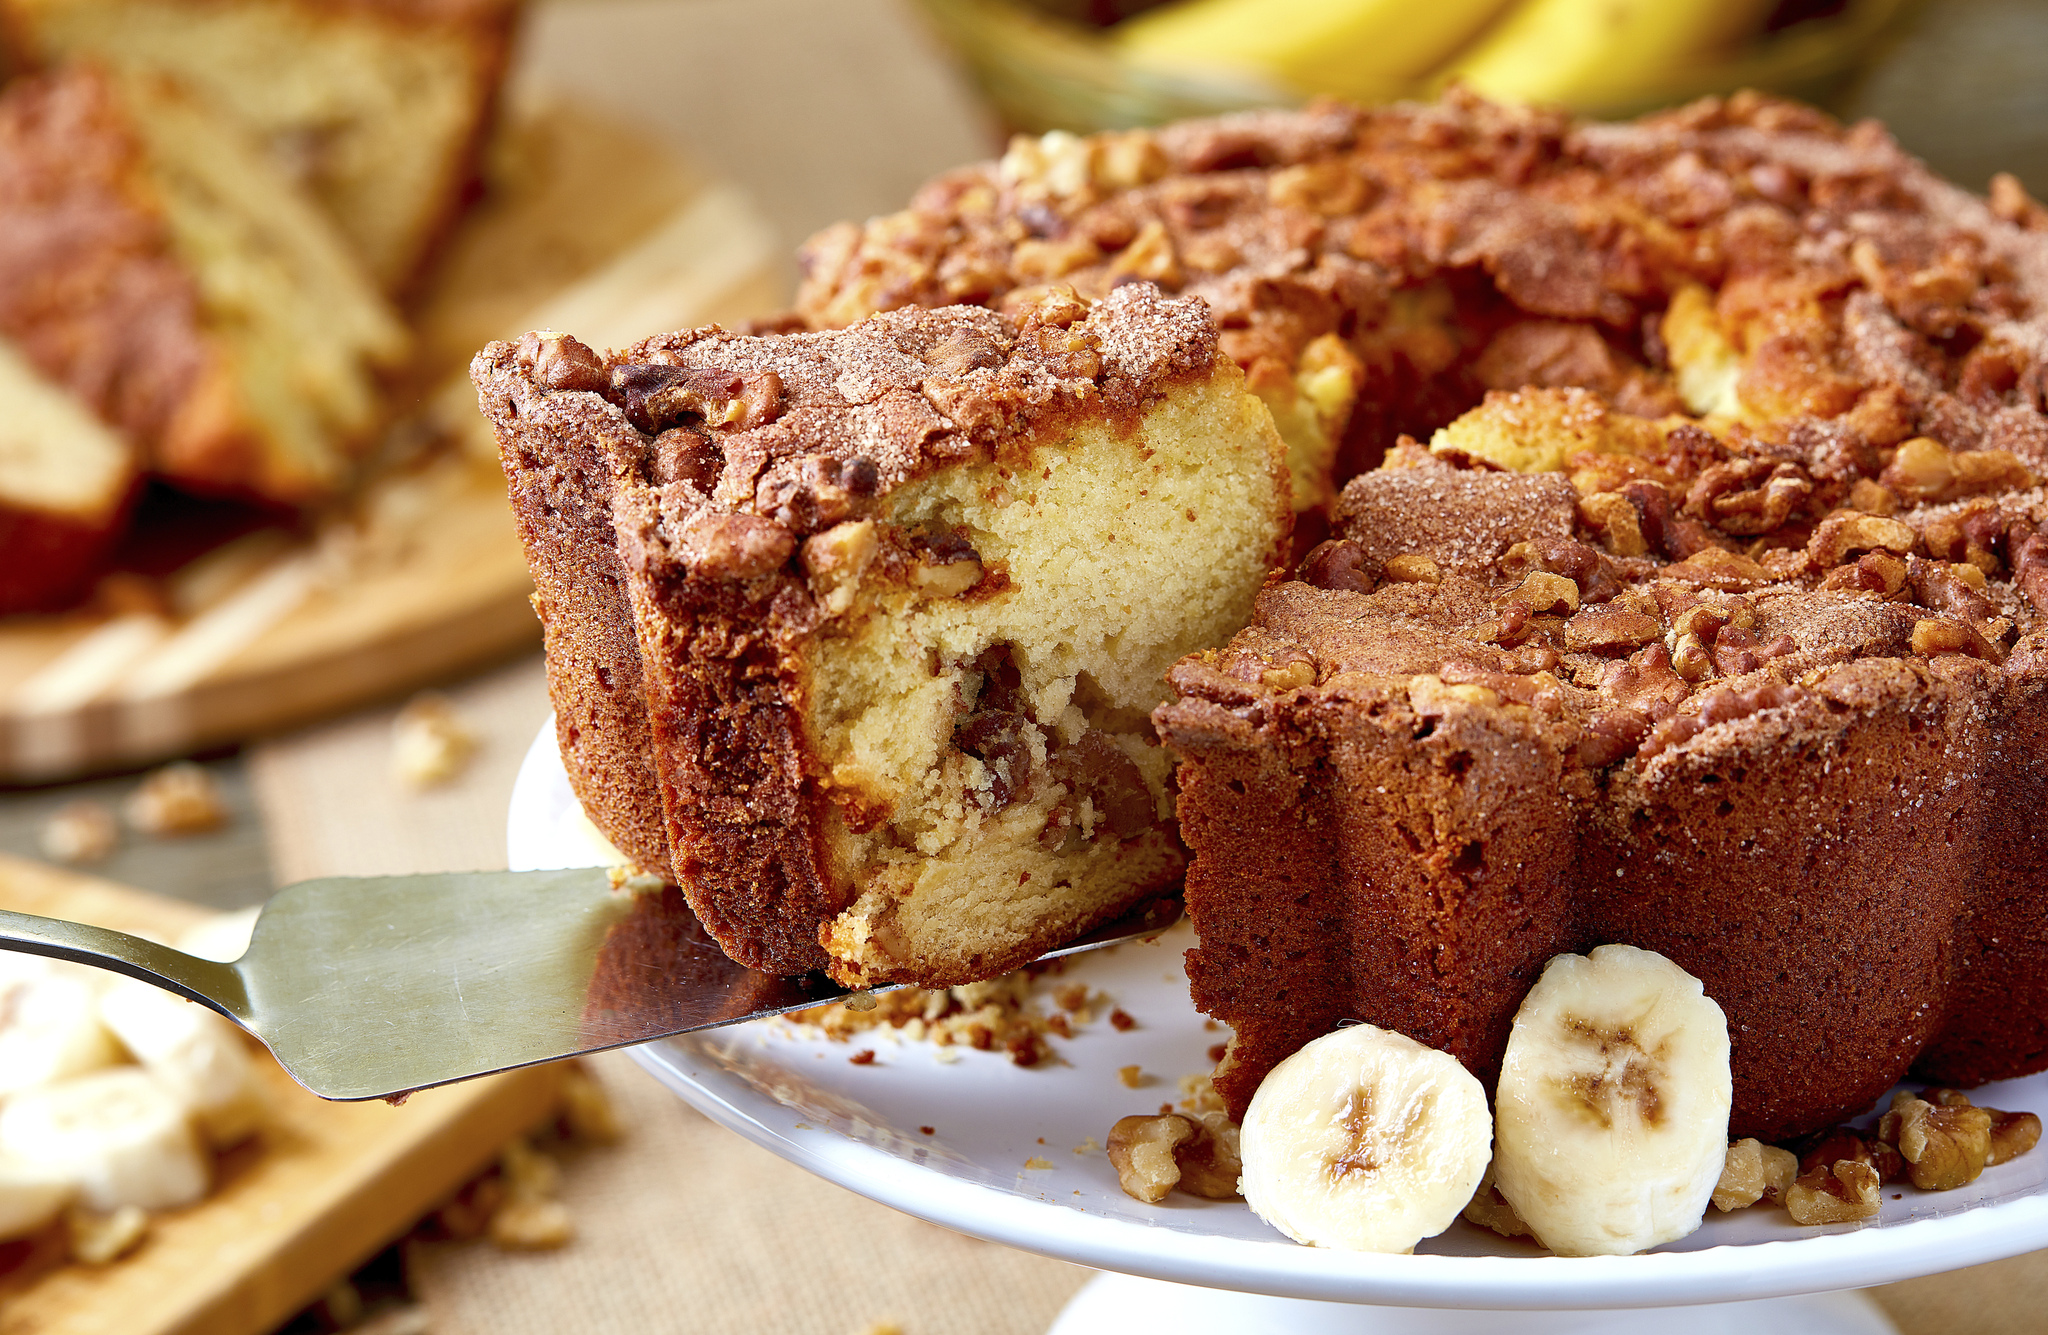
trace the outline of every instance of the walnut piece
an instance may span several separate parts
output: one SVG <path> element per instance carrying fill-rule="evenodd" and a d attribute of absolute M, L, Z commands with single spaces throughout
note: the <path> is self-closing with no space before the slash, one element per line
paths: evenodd
<path fill-rule="evenodd" d="M 1911 552 L 1917 538 L 1914 530 L 1899 520 L 1850 511 L 1840 511 L 1825 518 L 1815 531 L 1808 545 L 1808 553 L 1820 568 L 1827 569 L 1840 565 L 1849 554 L 1874 550 L 1882 550 L 1901 555 Z"/>
<path fill-rule="evenodd" d="M 1879 1125 L 1880 1138 L 1896 1146 L 1909 1166 L 1909 1178 L 1922 1190 L 1948 1190 L 1968 1184 L 1980 1175 L 1990 1157 L 1992 1118 L 1990 1110 L 1975 1107 L 1965 1102 L 1935 1104 L 1900 1090 Z"/>
<path fill-rule="evenodd" d="M 129 825 L 143 834 L 162 837 L 201 833 L 219 828 L 228 820 L 228 811 L 212 773 L 192 762 L 177 762 L 150 773 L 123 804 L 123 813 Z"/>
<path fill-rule="evenodd" d="M 1441 583 L 1443 577 L 1441 569 L 1435 560 L 1427 556 L 1413 553 L 1404 553 L 1387 559 L 1382 571 L 1382 578 L 1389 583 L 1414 583 L 1435 585 Z"/>
<path fill-rule="evenodd" d="M 112 812 L 102 803 L 86 800 L 70 802 L 55 812 L 41 830 L 39 841 L 44 856 L 52 861 L 69 864 L 82 864 L 102 861 L 114 851 L 119 839 L 118 827 Z"/>
<path fill-rule="evenodd" d="M 1473 1196 L 1462 1212 L 1462 1217 L 1474 1225 L 1488 1229 L 1504 1237 L 1534 1237 L 1533 1232 L 1497 1188 L 1494 1165 L 1490 1162 Z"/>
<path fill-rule="evenodd" d="M 1611 602 L 1585 608 L 1572 617 L 1564 626 L 1564 643 L 1567 652 L 1625 653 L 1662 638 L 1663 628 L 1656 617 L 1619 602 Z"/>
<path fill-rule="evenodd" d="M 411 699 L 394 720 L 392 739 L 392 765 L 394 776 L 405 786 L 419 790 L 445 783 L 456 777 L 467 764 L 477 745 L 474 735 L 464 726 L 446 697 L 437 692 L 423 692 Z"/>
<path fill-rule="evenodd" d="M 1879 1211 L 1880 1174 L 1875 1167 L 1852 1159 L 1843 1159 L 1801 1174 L 1785 1192 L 1785 1204 L 1795 1224 L 1814 1225 L 1858 1221 L 1874 1217 Z"/>
<path fill-rule="evenodd" d="M 1211 1110 L 1194 1116 L 1195 1136 L 1177 1149 L 1175 1155 L 1181 1174 L 1178 1186 L 1183 1190 L 1208 1199 L 1232 1199 L 1240 1196 L 1238 1182 L 1242 1172 L 1239 1128 L 1222 1110 Z"/>
<path fill-rule="evenodd" d="M 1715 1209 L 1728 1212 L 1747 1207 L 1766 1197 L 1781 1201 L 1798 1175 L 1798 1158 L 1788 1150 L 1764 1144 L 1752 1137 L 1729 1144 L 1722 1174 L 1711 1197 Z"/>
<path fill-rule="evenodd" d="M 148 1213 L 133 1204 L 121 1206 L 109 1214 L 101 1214 L 76 1207 L 66 1212 L 66 1226 L 70 1253 L 73 1259 L 90 1266 L 107 1265 L 131 1251 L 143 1241 L 149 1230 Z"/>
<path fill-rule="evenodd" d="M 1181 1179 L 1182 1171 L 1174 1152 L 1196 1136 L 1195 1123 L 1177 1113 L 1151 1116 L 1135 1115 L 1121 1118 L 1113 1125 L 1107 1144 L 1107 1154 L 1118 1175 L 1119 1184 L 1126 1194 L 1144 1203 L 1158 1204 Z"/>
<path fill-rule="evenodd" d="M 505 1200 L 490 1216 L 488 1232 L 494 1244 L 507 1250 L 548 1250 L 564 1246 L 575 1237 L 574 1224 L 565 1206 L 555 1198 L 560 1182 L 560 1169 L 555 1160 L 520 1139 L 509 1143 L 499 1158 Z"/>

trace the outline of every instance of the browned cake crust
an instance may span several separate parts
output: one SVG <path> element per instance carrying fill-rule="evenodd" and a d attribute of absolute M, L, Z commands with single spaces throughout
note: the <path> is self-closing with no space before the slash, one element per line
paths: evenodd
<path fill-rule="evenodd" d="M 1837 135 L 1807 170 L 1866 164 L 1854 183 L 1710 222 L 1719 325 L 1735 332 L 1729 393 L 1705 419 L 1629 417 L 1592 392 L 1542 388 L 1495 394 L 1422 446 L 1409 442 L 1343 492 L 1333 540 L 1262 597 L 1254 623 L 1225 650 L 1184 661 L 1156 721 L 1179 759 L 1190 912 L 1202 939 L 1189 964 L 1197 1003 L 1238 1031 L 1219 1089 L 1239 1112 L 1272 1064 L 1342 1019 L 1366 1019 L 1450 1050 L 1490 1082 L 1520 998 L 1550 955 L 1617 941 L 1661 951 L 1698 976 L 1731 1021 L 1737 1134 L 1776 1139 L 1858 1113 L 1906 1071 L 1966 1085 L 2048 1066 L 2048 926 L 2038 909 L 2047 858 L 2036 826 L 2048 757 L 2048 472 L 2048 238 L 2009 187 L 1997 214 L 1860 131 Z M 1726 182 L 1735 130 L 1694 133 L 1672 120 L 1667 145 L 1698 179 Z M 1653 327 L 1690 338 L 1678 300 Z M 1646 153 L 1641 130 L 1611 136 Z"/>
<path fill-rule="evenodd" d="M 173 257 L 167 226 L 150 193 L 141 149 L 107 80 L 89 69 L 14 80 L 0 99 L 0 333 L 47 376 L 65 387 L 103 419 L 154 451 L 212 433 L 215 408 L 204 391 L 218 370 L 199 328 L 198 299 L 192 281 Z"/>
<path fill-rule="evenodd" d="M 1232 355 L 1289 433 L 1288 402 L 1334 359 L 1317 340 L 1338 339 L 1356 360 L 1356 407 L 1343 395 L 1335 483 L 1373 465 L 1402 432 L 1423 437 L 1493 391 L 1536 385 L 1588 387 L 1622 410 L 1654 416 L 1681 406 L 1665 352 L 1642 332 L 1685 284 L 1722 291 L 1722 315 L 1757 352 L 1743 386 L 1752 406 L 1771 415 L 1835 416 L 1901 374 L 1883 361 L 1884 331 L 1840 321 L 1843 296 L 1865 286 L 1912 326 L 1964 285 L 1994 309 L 2001 282 L 1969 239 L 1950 244 L 1940 224 L 1903 245 L 1881 229 L 1860 231 L 1862 250 L 1821 244 L 1827 228 L 1855 215 L 1933 209 L 1938 221 L 1971 227 L 1983 211 L 1904 156 L 1874 122 L 1846 129 L 1813 109 L 1753 94 L 1711 99 L 1625 125 L 1577 123 L 1554 111 L 1501 107 L 1455 90 L 1439 102 L 1364 109 L 1326 103 L 1302 112 L 1264 112 L 1083 139 L 1020 140 L 1003 161 L 964 168 L 930 182 L 903 213 L 827 229 L 808 244 L 797 312 L 814 327 L 833 327 L 877 309 L 956 302 L 999 304 L 1051 281 L 1090 295 L 1135 276 L 1210 302 Z M 1813 267 L 1768 279 L 1749 265 L 1747 288 L 1728 293 L 1722 284 L 1755 253 L 1799 253 L 1801 235 L 1813 243 Z M 2010 178 L 2002 178 L 1993 203 L 2009 222 L 2041 215 Z"/>
<path fill-rule="evenodd" d="M 832 334 L 758 338 L 711 329 L 660 336 L 602 359 L 560 334 L 490 345 L 471 368 L 497 431 L 548 629 L 550 680 L 569 774 L 593 819 L 642 866 L 672 868 L 705 926 L 738 961 L 785 974 L 826 965 L 819 930 L 863 890 L 831 862 L 835 831 L 871 829 L 883 813 L 864 809 L 860 787 L 830 780 L 805 728 L 809 675 L 830 608 L 838 540 L 900 489 L 944 471 L 991 463 L 1026 479 L 1047 439 L 1087 423 L 1125 432 L 1176 385 L 1205 383 L 1219 367 L 1215 330 L 1199 302 L 1167 302 L 1142 284 L 1090 309 L 1070 298 L 1050 300 L 1016 321 L 976 308 L 903 312 Z M 889 587 L 947 583 L 954 564 L 975 559 L 939 521 L 916 531 L 883 526 L 866 577 Z M 1002 971 L 1056 943 L 1033 938 L 975 964 L 972 977 Z M 957 594 L 968 602 L 1002 593 L 1008 574 L 976 565 L 979 576 Z M 1177 854 L 1129 888 L 1133 900 L 1179 874 Z M 665 841 L 647 822 L 655 811 L 665 816 Z"/>
<path fill-rule="evenodd" d="M 65 515 L 0 503 L 0 615 L 56 611 L 71 606 L 87 593 L 106 556 L 119 537 L 134 489 L 129 487 L 111 511 L 86 523 Z"/>

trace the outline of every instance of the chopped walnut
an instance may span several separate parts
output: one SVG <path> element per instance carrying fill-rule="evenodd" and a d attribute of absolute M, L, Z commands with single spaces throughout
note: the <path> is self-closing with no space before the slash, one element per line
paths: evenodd
<path fill-rule="evenodd" d="M 392 739 L 392 766 L 395 777 L 405 785 L 417 789 L 443 784 L 459 775 L 476 749 L 476 740 L 457 716 L 450 701 L 438 692 L 422 692 L 407 703 L 394 720 Z"/>
<path fill-rule="evenodd" d="M 623 1133 L 616 1110 L 602 1084 L 574 1061 L 563 1067 L 561 1126 L 571 1140 L 591 1144 L 610 1144 L 620 1139 Z"/>
<path fill-rule="evenodd" d="M 575 1231 L 572 1217 L 561 1202 L 550 1199 L 515 1199 L 509 1199 L 492 1214 L 488 1230 L 492 1243 L 505 1250 L 551 1250 L 560 1248 L 574 1239 Z"/>
<path fill-rule="evenodd" d="M 1729 1144 L 1722 1174 L 1711 1197 L 1714 1208 L 1727 1212 L 1747 1207 L 1762 1199 L 1781 1200 L 1798 1175 L 1798 1158 L 1788 1150 L 1764 1144 L 1752 1137 Z"/>
<path fill-rule="evenodd" d="M 1504 1237 L 1534 1237 L 1533 1232 L 1497 1188 L 1494 1165 L 1490 1162 L 1471 1200 L 1462 1211 L 1462 1217 L 1470 1223 L 1490 1230 Z"/>
<path fill-rule="evenodd" d="M 192 762 L 177 762 L 150 773 L 123 804 L 123 813 L 129 825 L 143 834 L 165 837 L 202 833 L 219 828 L 228 820 L 228 811 L 212 773 Z"/>
<path fill-rule="evenodd" d="M 1237 1195 L 1237 1179 L 1242 1170 L 1235 1127 L 1220 1110 L 1192 1117 L 1173 1114 L 1125 1116 L 1113 1125 L 1106 1150 L 1126 1194 L 1146 1203 L 1157 1204 L 1176 1186 L 1211 1199 L 1227 1199 Z"/>
<path fill-rule="evenodd" d="M 1580 587 L 1572 580 L 1562 575 L 1543 571 L 1533 571 L 1525 577 L 1522 583 L 1510 596 L 1527 607 L 1531 615 L 1571 615 L 1580 609 Z"/>
<path fill-rule="evenodd" d="M 86 800 L 70 802 L 55 812 L 42 828 L 39 843 L 44 856 L 55 862 L 70 864 L 84 864 L 102 861 L 114 851 L 119 839 L 118 827 L 112 812 L 102 803 Z"/>
<path fill-rule="evenodd" d="M 494 1244 L 507 1250 L 547 1250 L 561 1247 L 573 1239 L 576 1230 L 567 1209 L 555 1197 L 560 1185 L 560 1167 L 553 1159 L 522 1140 L 514 1140 L 501 1153 L 500 1164 L 504 1194 L 503 1203 L 491 1213 L 487 1230 Z"/>
<path fill-rule="evenodd" d="M 1585 608 L 1572 617 L 1564 626 L 1564 642 L 1567 652 L 1584 652 L 1608 654 L 1625 653 L 1663 638 L 1663 627 L 1656 617 L 1619 602 L 1610 602 Z"/>
<path fill-rule="evenodd" d="M 90 1266 L 107 1265 L 139 1246 L 149 1231 L 148 1214 L 135 1205 L 124 1205 L 109 1214 L 102 1214 L 75 1207 L 67 1211 L 65 1219 L 70 1253 L 73 1259 Z"/>
<path fill-rule="evenodd" d="M 1239 1127 L 1222 1110 L 1211 1110 L 1194 1116 L 1195 1136 L 1174 1152 L 1181 1171 L 1179 1188 L 1206 1199 L 1232 1199 L 1240 1195 L 1239 1184 L 1242 1168 Z"/>
<path fill-rule="evenodd" d="M 1406 553 L 1389 558 L 1382 569 L 1382 579 L 1391 583 L 1440 584 L 1443 577 L 1441 569 L 1434 559 L 1420 554 Z"/>
<path fill-rule="evenodd" d="M 1648 549 L 1635 504 L 1617 491 L 1595 492 L 1580 500 L 1578 507 L 1580 518 L 1600 539 L 1609 552 L 1618 557 L 1635 557 L 1644 555 Z"/>
<path fill-rule="evenodd" d="M 1968 1184 L 1982 1173 L 1991 1152 L 1992 1111 L 1965 1103 L 1935 1104 L 1902 1091 L 1895 1093 L 1890 1110 L 1880 1119 L 1879 1138 L 1896 1146 L 1908 1165 L 1911 1182 L 1922 1190 L 1948 1190 Z"/>
<path fill-rule="evenodd" d="M 1917 537 L 1913 529 L 1898 520 L 1880 516 L 1844 511 L 1830 515 L 1821 522 L 1808 544 L 1808 554 L 1822 569 L 1831 569 L 1841 564 L 1849 554 L 1881 549 L 1901 556 L 1913 550 Z"/>
<path fill-rule="evenodd" d="M 801 559 L 813 590 L 827 614 L 838 616 L 853 606 L 860 582 L 879 550 L 876 523 L 871 520 L 846 521 L 806 539 L 801 549 Z"/>
<path fill-rule="evenodd" d="M 1852 1159 L 1843 1159 L 1801 1174 L 1785 1191 L 1785 1204 L 1794 1222 L 1804 1226 L 1858 1221 L 1874 1217 L 1879 1211 L 1880 1174 L 1875 1167 Z"/>
<path fill-rule="evenodd" d="M 1911 637 L 1911 651 L 1915 656 L 1932 657 L 1945 654 L 1962 654 L 1992 662 L 1999 661 L 2002 656 L 1998 648 L 1972 627 L 1962 622 L 1943 618 L 1916 620 Z"/>

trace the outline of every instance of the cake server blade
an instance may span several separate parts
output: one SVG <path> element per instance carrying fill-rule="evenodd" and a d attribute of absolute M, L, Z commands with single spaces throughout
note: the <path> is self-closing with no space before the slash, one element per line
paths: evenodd
<path fill-rule="evenodd" d="M 110 969 L 166 988 L 223 1013 L 263 1042 L 292 1076 L 315 1094 L 338 1101 L 382 1098 L 508 1069 L 763 1017 L 854 995 L 819 974 L 785 978 L 751 971 L 731 961 L 698 923 L 678 889 L 644 879 L 616 889 L 605 868 L 306 880 L 281 889 L 262 909 L 246 952 L 232 964 L 202 959 L 141 938 L 84 924 L 0 910 L 0 947 Z M 1179 901 L 1160 898 L 1043 957 L 1049 959 L 1156 935 L 1180 918 Z"/>

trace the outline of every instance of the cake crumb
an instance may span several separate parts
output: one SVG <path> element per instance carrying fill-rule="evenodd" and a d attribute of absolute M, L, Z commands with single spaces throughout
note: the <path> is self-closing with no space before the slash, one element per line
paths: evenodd
<path fill-rule="evenodd" d="M 856 1065 L 873 1065 L 876 1060 L 876 1051 L 871 1048 L 858 1050 L 848 1058 L 850 1063 Z"/>
<path fill-rule="evenodd" d="M 1104 1148 L 1094 1137 L 1090 1136 L 1081 1144 L 1073 1147 L 1073 1153 L 1077 1155 L 1086 1155 L 1099 1152 Z"/>
<path fill-rule="evenodd" d="M 1134 1064 L 1120 1067 L 1118 1073 L 1120 1081 L 1124 1087 L 1133 1089 L 1141 1087 L 1149 1082 L 1147 1077 L 1143 1074 L 1141 1066 Z"/>
<path fill-rule="evenodd" d="M 171 837 L 202 833 L 218 829 L 227 823 L 228 811 L 212 773 L 189 760 L 170 764 L 148 774 L 124 802 L 123 813 L 130 827 L 148 836 Z"/>
<path fill-rule="evenodd" d="M 927 1136 L 935 1135 L 935 1127 L 930 1125 L 921 1125 L 919 1128 L 920 1133 Z"/>
<path fill-rule="evenodd" d="M 118 827 L 112 812 L 102 803 L 86 800 L 68 803 L 51 816 L 40 832 L 40 847 L 45 857 L 54 862 L 76 865 L 101 862 L 114 851 L 119 839 Z"/>
<path fill-rule="evenodd" d="M 416 790 L 445 784 L 460 774 L 477 748 L 476 738 L 459 720 L 450 701 L 438 692 L 424 692 L 414 697 L 394 719 L 392 738 L 392 770 L 399 783 Z"/>
<path fill-rule="evenodd" d="M 1112 1027 L 1121 1032 L 1128 1031 L 1136 1027 L 1136 1020 L 1120 1008 L 1111 1011 L 1109 1018 Z"/>
<path fill-rule="evenodd" d="M 1034 1155 L 1026 1159 L 1024 1166 L 1026 1170 L 1049 1170 L 1055 1167 L 1050 1160 Z"/>
<path fill-rule="evenodd" d="M 856 1335 L 904 1335 L 904 1329 L 901 1324 L 894 1321 L 873 1321 L 866 1326 Z"/>

